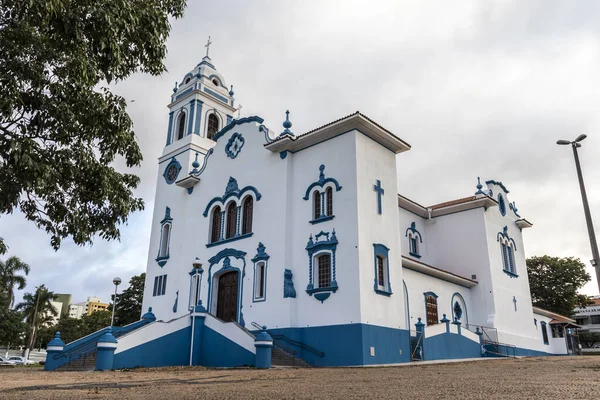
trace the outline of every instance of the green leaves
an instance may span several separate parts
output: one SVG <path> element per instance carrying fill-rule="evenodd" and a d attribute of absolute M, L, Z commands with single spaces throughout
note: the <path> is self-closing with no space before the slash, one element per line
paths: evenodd
<path fill-rule="evenodd" d="M 170 30 L 169 17 L 181 18 L 186 0 L 97 0 L 93 1 L 57 0 L 0 0 L 0 87 L 0 215 L 19 209 L 28 219 L 50 234 L 52 247 L 58 249 L 63 239 L 70 236 L 79 245 L 90 243 L 95 235 L 107 241 L 120 238 L 118 226 L 126 221 L 130 213 L 144 209 L 142 200 L 133 196 L 140 180 L 134 175 L 117 171 L 112 164 L 119 158 L 128 168 L 140 166 L 142 157 L 126 107 L 125 99 L 110 92 L 105 84 L 124 79 L 137 71 L 157 75 L 164 71 L 165 42 Z M 0 237 L 0 255 L 7 250 Z"/>
<path fill-rule="evenodd" d="M 581 301 L 577 292 L 582 287 L 591 279 L 590 275 L 586 272 L 585 265 L 578 259 L 572 257 L 562 258 L 546 256 L 540 257 L 533 257 L 526 260 L 531 294 L 533 305 L 567 316 L 571 316 L 574 309 Z"/>
<path fill-rule="evenodd" d="M 129 282 L 129 287 L 125 289 L 122 293 L 117 295 L 117 303 L 115 311 L 115 325 L 123 326 L 140 320 L 142 313 L 142 305 L 146 273 L 143 273 L 137 276 L 133 276 Z M 112 295 L 113 304 L 109 307 L 110 311 L 114 305 L 114 295 Z"/>

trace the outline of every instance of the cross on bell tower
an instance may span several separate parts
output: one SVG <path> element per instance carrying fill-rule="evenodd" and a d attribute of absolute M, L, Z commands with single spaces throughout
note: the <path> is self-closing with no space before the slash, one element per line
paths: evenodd
<path fill-rule="evenodd" d="M 210 46 L 212 43 L 210 39 L 211 37 L 209 36 L 207 43 L 205 46 L 206 48 L 206 57 L 209 57 L 209 50 Z"/>
<path fill-rule="evenodd" d="M 384 195 L 384 189 L 382 188 L 380 180 L 376 180 L 377 184 L 373 186 L 373 190 L 377 192 L 378 200 L 378 214 L 382 214 L 382 195 Z"/>

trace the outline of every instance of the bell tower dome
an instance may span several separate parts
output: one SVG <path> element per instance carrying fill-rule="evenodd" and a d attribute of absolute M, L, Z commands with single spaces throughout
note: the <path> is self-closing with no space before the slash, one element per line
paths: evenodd
<path fill-rule="evenodd" d="M 230 122 L 235 111 L 233 85 L 228 89 L 225 79 L 221 73 L 217 70 L 208 54 L 211 42 L 209 37 L 206 54 L 195 68 L 184 76 L 180 84 L 175 84 L 171 98 L 171 102 L 168 106 L 170 110 L 168 132 L 166 144 L 169 147 L 190 135 L 196 135 L 206 140 L 191 140 L 207 150 L 214 146 L 213 138 L 216 133 Z"/>

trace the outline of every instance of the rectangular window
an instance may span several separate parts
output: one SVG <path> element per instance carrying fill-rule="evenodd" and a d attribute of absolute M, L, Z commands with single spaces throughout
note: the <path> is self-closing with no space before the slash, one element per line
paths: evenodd
<path fill-rule="evenodd" d="M 154 281 L 153 296 L 158 296 L 165 295 L 166 291 L 167 277 L 167 275 L 160 275 L 162 276 L 157 276 Z"/>
<path fill-rule="evenodd" d="M 590 316 L 591 320 L 591 324 L 600 324 L 600 315 L 594 315 Z"/>
<path fill-rule="evenodd" d="M 505 243 L 502 243 L 501 246 L 502 255 L 503 259 L 503 268 L 505 271 L 509 271 L 508 261 L 507 256 L 507 247 Z"/>
<path fill-rule="evenodd" d="M 266 266 L 264 262 L 260 262 L 256 264 L 255 277 L 254 300 L 265 300 L 266 273 Z"/>
<path fill-rule="evenodd" d="M 418 254 L 417 249 L 417 241 L 416 237 L 414 237 L 410 239 L 411 248 L 410 252 L 414 254 Z"/>
<path fill-rule="evenodd" d="M 326 288 L 331 286 L 331 258 L 330 254 L 323 254 L 318 257 L 318 288 Z"/>
<path fill-rule="evenodd" d="M 576 318 L 576 324 L 579 325 L 587 325 L 588 323 L 588 318 L 586 317 L 579 317 L 581 318 Z"/>
<path fill-rule="evenodd" d="M 435 296 L 431 295 L 427 295 L 426 298 L 426 307 L 427 321 L 427 325 L 433 325 L 438 323 L 438 321 L 437 300 Z"/>
<path fill-rule="evenodd" d="M 546 323 L 542 322 L 541 324 L 543 339 L 544 344 L 549 344 L 549 342 L 547 330 Z"/>
<path fill-rule="evenodd" d="M 510 271 L 511 273 L 515 273 L 514 258 L 514 256 L 512 246 L 507 246 L 507 256 L 508 258 Z"/>
<path fill-rule="evenodd" d="M 384 265 L 384 258 L 380 256 L 377 256 L 377 272 L 378 286 L 383 289 L 385 286 Z"/>

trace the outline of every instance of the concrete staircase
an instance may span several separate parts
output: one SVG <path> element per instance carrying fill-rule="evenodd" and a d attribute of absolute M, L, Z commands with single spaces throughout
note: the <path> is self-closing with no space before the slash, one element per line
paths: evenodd
<path fill-rule="evenodd" d="M 272 347 L 272 367 L 295 367 L 308 368 L 312 366 L 302 359 L 298 358 L 286 351 L 278 347 Z"/>
<path fill-rule="evenodd" d="M 94 353 L 87 354 L 72 361 L 56 369 L 56 370 L 61 371 L 92 371 L 95 369 L 96 357 L 96 352 L 92 352 Z"/>

